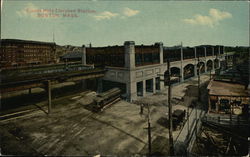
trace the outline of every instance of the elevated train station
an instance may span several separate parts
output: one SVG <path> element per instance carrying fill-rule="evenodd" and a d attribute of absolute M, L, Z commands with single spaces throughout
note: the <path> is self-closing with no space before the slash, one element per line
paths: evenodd
<path fill-rule="evenodd" d="M 40 74 L 45 73 L 56 74 L 64 71 L 69 74 L 72 70 L 81 73 L 85 73 L 86 70 L 90 72 L 88 68 L 92 67 L 94 72 L 96 68 L 105 69 L 105 73 L 103 77 L 97 77 L 98 87 L 98 92 L 106 91 L 114 87 L 119 87 L 122 91 L 124 98 L 129 101 L 135 100 L 140 97 L 143 97 L 149 94 L 152 94 L 164 89 L 166 85 L 163 80 L 167 73 L 167 61 L 170 60 L 170 74 L 174 83 L 182 82 L 192 77 L 196 77 L 198 73 L 207 73 L 219 68 L 225 68 L 225 58 L 229 56 L 224 51 L 224 46 L 218 45 L 214 46 L 210 45 L 202 45 L 194 47 L 184 47 L 180 46 L 170 47 L 164 47 L 163 43 L 159 42 L 152 45 L 136 45 L 134 41 L 127 41 L 121 46 L 91 47 L 87 47 L 83 45 L 78 53 L 72 52 L 61 57 L 61 62 L 56 64 L 50 65 L 32 65 L 32 69 L 38 67 Z M 27 81 L 25 78 L 29 78 L 28 74 L 32 75 L 37 72 L 32 71 L 27 72 L 21 67 L 7 67 L 1 73 L 3 74 L 8 73 L 8 75 L 14 71 L 20 75 L 26 75 L 26 77 L 18 77 L 25 79 L 21 81 Z M 6 75 L 3 79 L 3 84 L 0 86 L 6 86 L 5 80 L 12 80 Z M 70 65 L 71 61 L 78 62 L 76 66 L 72 64 Z M 30 41 L 25 41 L 26 45 Z M 27 45 L 35 44 L 33 42 Z M 43 74 L 38 76 L 42 78 Z M 10 49 L 14 52 L 14 48 Z M 41 70 L 43 66 L 45 70 Z M 53 49 L 53 54 L 55 53 Z"/>
<path fill-rule="evenodd" d="M 191 48 L 189 47 L 184 47 L 180 46 L 168 48 L 163 46 L 163 43 L 156 43 L 153 45 L 135 45 L 135 42 L 131 41 L 126 41 L 124 44 L 124 48 L 123 53 L 119 53 L 119 58 L 122 58 L 122 54 L 124 57 L 124 65 L 122 61 L 119 66 L 110 65 L 106 65 L 107 72 L 103 78 L 103 82 L 107 85 L 108 83 L 111 89 L 113 83 L 120 84 L 120 86 L 125 92 L 126 99 L 130 101 L 135 100 L 139 97 L 145 96 L 148 94 L 152 94 L 165 88 L 164 79 L 164 75 L 166 78 L 167 70 L 167 60 L 170 60 L 170 64 L 171 76 L 174 78 L 173 81 L 178 82 L 182 82 L 189 78 L 197 76 L 197 73 L 205 73 L 210 72 L 222 67 L 225 63 L 225 55 L 223 46 L 218 46 L 203 45 Z M 114 56 L 110 55 L 110 58 L 115 57 L 110 60 L 115 60 L 118 56 Z M 88 51 L 86 54 L 88 59 Z M 122 51 L 122 48 L 119 49 Z"/>

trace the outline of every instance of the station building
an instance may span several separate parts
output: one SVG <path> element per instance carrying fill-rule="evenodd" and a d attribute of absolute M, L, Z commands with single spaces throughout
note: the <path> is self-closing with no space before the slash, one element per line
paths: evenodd
<path fill-rule="evenodd" d="M 180 46 L 170 47 L 164 47 L 163 43 L 159 42 L 152 45 L 136 45 L 134 41 L 127 41 L 121 46 L 95 47 L 82 47 L 82 52 L 86 54 L 86 64 L 95 64 L 95 67 L 104 67 L 107 71 L 102 79 L 99 80 L 100 91 L 105 91 L 114 87 L 118 87 L 122 89 L 124 97 L 129 101 L 135 100 L 140 97 L 155 93 L 165 88 L 166 84 L 164 81 L 168 72 L 167 60 L 170 60 L 170 73 L 172 77 L 177 78 L 173 81 L 181 82 L 192 77 L 196 77 L 198 72 L 203 73 L 214 70 L 221 67 L 220 63 L 221 63 L 225 60 L 224 53 L 224 46 L 216 45 L 217 46 L 207 45 L 202 45 L 194 47 L 184 47 Z"/>
<path fill-rule="evenodd" d="M 123 45 L 119 46 L 93 47 L 85 47 L 84 45 L 76 52 L 62 56 L 62 61 L 81 61 L 83 65 L 89 64 L 93 65 L 97 68 L 105 68 L 106 72 L 104 77 L 98 80 L 98 90 L 99 92 L 108 90 L 114 87 L 119 87 L 122 91 L 125 98 L 129 101 L 135 100 L 140 97 L 143 97 L 149 94 L 153 94 L 165 88 L 166 84 L 165 81 L 168 73 L 175 79 L 170 81 L 180 82 L 184 81 L 201 73 L 205 73 L 222 67 L 224 60 L 225 62 L 224 46 L 218 45 L 202 45 L 194 47 L 186 47 L 180 46 L 168 47 L 164 47 L 163 43 L 159 42 L 149 45 L 136 45 L 134 41 L 125 41 Z M 1 46 L 0 59 L 1 67 L 22 66 L 38 64 L 42 64 L 57 63 L 56 53 L 55 55 L 56 44 L 54 43 L 33 41 L 10 39 L 3 39 L 1 42 Z M 170 60 L 170 72 L 168 72 L 167 60 Z"/>

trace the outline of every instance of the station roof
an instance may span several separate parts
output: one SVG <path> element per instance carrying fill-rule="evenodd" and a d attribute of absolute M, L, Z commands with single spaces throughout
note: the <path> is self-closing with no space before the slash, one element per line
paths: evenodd
<path fill-rule="evenodd" d="M 211 80 L 207 88 L 208 90 L 209 88 L 209 95 L 227 96 L 249 96 L 248 91 L 249 90 L 246 90 L 244 85 L 235 83 L 225 82 L 221 81 L 217 81 Z"/>

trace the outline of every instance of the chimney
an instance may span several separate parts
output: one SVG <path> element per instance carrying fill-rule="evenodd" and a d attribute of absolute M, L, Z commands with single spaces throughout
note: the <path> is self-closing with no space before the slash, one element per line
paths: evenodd
<path fill-rule="evenodd" d="M 86 49 L 85 45 L 82 45 L 81 49 L 82 55 L 82 59 L 81 57 L 82 61 L 82 65 L 86 65 Z"/>

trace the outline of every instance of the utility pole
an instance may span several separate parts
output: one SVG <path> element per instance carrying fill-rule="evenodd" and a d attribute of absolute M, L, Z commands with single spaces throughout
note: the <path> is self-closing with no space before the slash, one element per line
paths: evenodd
<path fill-rule="evenodd" d="M 147 104 L 148 112 L 147 120 L 148 122 L 148 155 L 151 156 L 151 130 L 150 117 L 150 113 L 149 104 Z"/>
<path fill-rule="evenodd" d="M 170 61 L 171 60 L 167 59 L 167 65 L 168 69 L 167 72 L 168 70 L 167 76 L 167 80 L 161 80 L 159 81 L 164 81 L 164 82 L 166 81 L 168 85 L 168 103 L 169 107 L 168 105 L 169 111 L 169 146 L 170 156 L 174 156 L 174 151 L 173 136 L 173 125 L 172 120 L 173 122 L 172 117 L 172 111 L 171 96 L 171 84 L 170 79 L 171 81 L 170 68 Z M 166 75 L 160 74 L 157 75 L 160 76 L 164 76 Z"/>
<path fill-rule="evenodd" d="M 198 121 L 197 116 L 197 106 L 199 101 L 200 103 L 201 98 L 200 100 L 200 59 L 198 54 L 198 101 L 197 103 L 194 104 L 195 108 L 195 116 L 196 118 L 195 123 L 196 121 L 195 125 L 196 124 L 195 129 L 196 137 L 197 135 L 197 131 L 198 133 L 197 128 L 197 119 Z"/>
<path fill-rule="evenodd" d="M 52 113 L 51 112 L 51 84 L 50 80 L 47 80 L 46 83 L 46 87 L 47 85 L 46 90 L 47 88 L 48 103 L 48 114 Z"/>
<path fill-rule="evenodd" d="M 168 97 L 169 113 L 169 142 L 170 150 L 169 148 L 170 152 L 170 156 L 174 156 L 174 151 L 173 136 L 173 130 L 172 115 L 172 111 L 171 96 L 171 81 L 170 77 L 171 79 L 170 72 L 170 63 L 169 58 L 167 62 L 168 72 L 168 76 L 167 80 L 168 86 Z"/>
<path fill-rule="evenodd" d="M 187 120 L 188 132 L 188 140 L 190 135 L 189 124 L 189 107 L 188 105 L 187 112 Z"/>
<path fill-rule="evenodd" d="M 195 111 L 196 121 L 195 119 L 196 125 L 195 129 L 196 133 L 195 131 L 196 135 L 196 137 L 198 132 L 197 128 L 198 122 L 197 113 L 197 109 L 198 103 L 195 103 Z"/>
<path fill-rule="evenodd" d="M 200 63 L 199 54 L 198 56 L 198 65 L 197 63 L 198 67 L 198 100 L 200 103 Z"/>

